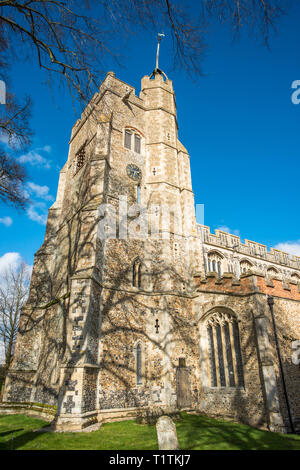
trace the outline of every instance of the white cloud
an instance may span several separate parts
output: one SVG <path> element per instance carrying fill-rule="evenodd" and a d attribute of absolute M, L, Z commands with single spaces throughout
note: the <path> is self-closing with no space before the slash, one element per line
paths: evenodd
<path fill-rule="evenodd" d="M 240 231 L 237 229 L 231 229 L 228 227 L 224 225 L 224 226 L 217 227 L 216 230 L 220 230 L 225 232 L 239 236 L 240 236 Z"/>
<path fill-rule="evenodd" d="M 24 261 L 20 253 L 16 252 L 8 252 L 1 256 L 0 257 L 0 277 L 3 275 L 8 268 L 17 269 L 19 268 L 22 262 L 24 262 Z M 26 270 L 29 274 L 31 277 L 33 267 L 34 266 L 26 264 Z"/>
<path fill-rule="evenodd" d="M 49 193 L 49 187 L 45 185 L 43 186 L 41 186 L 32 182 L 28 182 L 27 185 L 30 191 L 36 195 L 38 197 L 42 199 L 44 199 L 48 201 L 52 201 L 55 199 Z"/>
<path fill-rule="evenodd" d="M 300 240 L 295 240 L 297 241 L 291 241 L 283 242 L 278 244 L 273 248 L 275 248 L 284 252 L 288 253 L 292 255 L 300 256 Z"/>
<path fill-rule="evenodd" d="M 29 199 L 30 197 L 29 191 L 28 191 L 23 187 L 22 189 L 24 197 L 26 198 L 24 199 Z"/>
<path fill-rule="evenodd" d="M 43 147 L 36 149 L 39 151 L 43 151 L 49 153 L 51 152 L 51 146 L 47 145 Z"/>
<path fill-rule="evenodd" d="M 32 276 L 33 266 L 34 265 L 26 265 L 26 269 L 30 277 Z"/>
<path fill-rule="evenodd" d="M 45 202 L 33 200 L 30 204 L 27 210 L 27 214 L 30 220 L 34 221 L 42 225 L 46 225 L 47 219 L 47 206 Z M 44 199 L 46 201 L 52 201 L 54 200 L 53 196 L 49 194 L 49 187 L 45 185 L 43 186 L 37 184 L 33 182 L 28 182 L 24 191 L 25 196 L 29 198 L 30 194 L 40 199 Z"/>
<path fill-rule="evenodd" d="M 6 147 L 8 144 L 8 135 L 3 133 L 1 130 L 0 135 L 0 142 L 4 144 L 5 144 Z"/>
<path fill-rule="evenodd" d="M 50 169 L 52 162 L 47 156 L 43 156 L 43 153 L 50 154 L 52 149 L 50 145 L 45 145 L 45 146 L 34 149 L 22 155 L 17 158 L 18 161 L 23 164 L 28 163 L 33 166 L 37 166 L 44 169 Z M 9 151 L 10 147 L 10 142 L 9 138 L 7 134 L 0 131 L 0 143 L 4 144 L 4 145 Z"/>
<path fill-rule="evenodd" d="M 12 225 L 13 221 L 11 217 L 7 216 L 5 217 L 0 218 L 0 224 L 2 224 L 6 226 L 6 227 L 10 227 L 8 226 Z"/>
<path fill-rule="evenodd" d="M 41 202 L 35 202 L 31 204 L 27 210 L 27 214 L 30 220 L 34 221 L 42 225 L 46 225 L 47 219 L 47 208 L 45 203 Z"/>
<path fill-rule="evenodd" d="M 40 152 L 45 152 L 49 153 L 50 149 L 50 146 L 45 146 L 45 147 L 38 149 L 29 151 L 29 152 L 20 156 L 17 160 L 21 163 L 28 163 L 33 166 L 37 166 L 45 169 L 49 169 L 51 166 L 51 160 L 43 156 Z"/>
<path fill-rule="evenodd" d="M 2 275 L 7 269 L 10 266 L 14 268 L 18 267 L 18 266 L 21 262 L 22 258 L 20 254 L 16 252 L 7 252 L 1 257 L 0 258 L 0 275 Z"/>

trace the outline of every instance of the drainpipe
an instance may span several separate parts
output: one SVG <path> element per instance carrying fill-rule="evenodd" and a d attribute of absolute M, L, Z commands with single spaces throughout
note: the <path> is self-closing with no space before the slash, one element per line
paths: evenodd
<path fill-rule="evenodd" d="M 274 300 L 273 296 L 268 295 L 267 300 L 269 306 L 272 319 L 273 328 L 276 348 L 279 364 L 281 378 L 283 387 L 283 391 L 287 408 L 289 421 L 290 422 L 291 432 L 293 433 L 295 432 L 292 419 L 289 401 L 287 391 L 286 385 L 283 368 L 280 351 L 277 333 L 276 323 L 275 322 L 273 306 L 274 306 Z"/>

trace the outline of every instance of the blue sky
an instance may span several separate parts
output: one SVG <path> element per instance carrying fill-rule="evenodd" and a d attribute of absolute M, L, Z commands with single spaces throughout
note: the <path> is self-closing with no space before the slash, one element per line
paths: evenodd
<path fill-rule="evenodd" d="M 300 106 L 291 103 L 292 82 L 300 79 L 299 21 L 300 4 L 279 22 L 277 35 L 272 35 L 270 52 L 262 46 L 261 41 L 245 34 L 236 42 L 232 43 L 232 35 L 227 27 L 213 24 L 207 32 L 205 40 L 208 46 L 203 64 L 205 76 L 191 80 L 184 71 L 172 71 L 170 56 L 171 39 L 166 37 L 162 44 L 160 66 L 173 81 L 176 94 L 180 139 L 190 152 L 193 188 L 196 202 L 205 204 L 205 224 L 212 228 L 225 227 L 245 238 L 292 251 L 300 256 L 299 203 L 299 138 Z M 59 173 L 67 158 L 69 138 L 72 126 L 76 120 L 70 98 L 67 93 L 55 86 L 50 93 L 48 86 L 42 83 L 45 78 L 36 66 L 20 57 L 11 70 L 12 86 L 19 97 L 30 93 L 34 102 L 32 125 L 35 135 L 32 147 L 17 156 L 25 163 L 29 176 L 29 183 L 26 188 L 34 203 L 27 212 L 19 212 L 4 204 L 0 204 L 0 260 L 6 253 L 16 253 L 24 258 L 27 263 L 32 264 L 34 254 L 43 242 L 47 210 L 55 199 Z M 155 33 L 143 32 L 129 38 L 122 45 L 121 56 L 122 67 L 108 60 L 106 70 L 114 70 L 118 77 L 136 87 L 136 93 L 140 92 L 140 79 L 153 71 L 155 60 Z"/>

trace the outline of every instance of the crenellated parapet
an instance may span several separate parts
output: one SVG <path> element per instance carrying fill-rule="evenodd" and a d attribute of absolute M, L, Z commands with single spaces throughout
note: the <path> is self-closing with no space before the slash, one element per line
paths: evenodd
<path fill-rule="evenodd" d="M 199 273 L 194 274 L 195 287 L 198 292 L 205 292 L 224 293 L 238 295 L 244 295 L 258 293 L 270 295 L 283 298 L 296 300 L 300 301 L 300 283 L 291 279 L 287 280 L 277 277 L 269 279 L 258 273 L 248 273 L 242 274 L 238 280 L 233 273 L 225 273 L 220 277 L 214 272 L 209 272 L 204 276 Z"/>
<path fill-rule="evenodd" d="M 211 233 L 208 226 L 197 224 L 197 232 L 200 237 L 204 247 L 204 253 L 206 254 L 216 249 L 220 253 L 220 257 L 226 258 L 227 262 L 223 268 L 222 272 L 229 270 L 228 266 L 232 265 L 232 270 L 238 277 L 243 271 L 243 269 L 237 268 L 237 264 L 245 263 L 244 271 L 247 270 L 247 262 L 249 263 L 248 267 L 252 266 L 252 268 L 258 271 L 262 274 L 270 276 L 282 275 L 286 278 L 293 276 L 300 279 L 300 257 L 295 255 L 290 254 L 274 248 L 268 249 L 266 245 L 246 239 L 242 242 L 239 236 L 220 230 L 215 229 L 215 234 Z"/>

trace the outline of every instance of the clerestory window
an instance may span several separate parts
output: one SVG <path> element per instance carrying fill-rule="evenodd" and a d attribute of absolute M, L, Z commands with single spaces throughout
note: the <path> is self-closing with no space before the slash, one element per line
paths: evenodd
<path fill-rule="evenodd" d="M 212 271 L 218 273 L 218 274 L 221 278 L 222 272 L 222 259 L 220 255 L 218 253 L 214 252 L 210 252 L 209 254 L 208 252 L 208 260 L 207 265 L 208 267 L 208 271 Z"/>
<path fill-rule="evenodd" d="M 240 269 L 241 273 L 245 273 L 249 271 L 253 268 L 253 266 L 249 261 L 245 260 L 244 260 L 240 262 Z"/>

